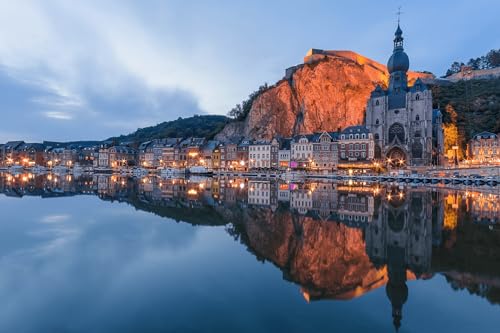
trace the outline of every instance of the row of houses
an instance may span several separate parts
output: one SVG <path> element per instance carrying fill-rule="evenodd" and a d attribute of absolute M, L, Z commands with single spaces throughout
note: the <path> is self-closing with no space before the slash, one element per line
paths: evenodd
<path fill-rule="evenodd" d="M 372 161 L 374 154 L 374 141 L 371 133 L 364 126 L 353 126 L 339 132 L 321 132 L 285 138 L 277 137 L 267 141 L 261 140 L 238 139 L 223 143 L 203 138 L 170 138 L 147 141 L 138 145 L 128 144 L 113 144 L 113 142 L 104 142 L 98 145 L 81 146 L 75 145 L 61 146 L 15 141 L 0 145 L 0 166 L 19 165 L 27 167 L 37 165 L 53 167 L 60 165 L 70 167 L 77 165 L 101 168 L 117 169 L 125 167 L 138 166 L 145 168 L 187 168 L 197 166 L 204 167 L 209 170 L 229 170 L 240 171 L 256 169 L 265 169 L 280 170 L 287 169 L 334 170 L 341 162 L 355 162 Z"/>

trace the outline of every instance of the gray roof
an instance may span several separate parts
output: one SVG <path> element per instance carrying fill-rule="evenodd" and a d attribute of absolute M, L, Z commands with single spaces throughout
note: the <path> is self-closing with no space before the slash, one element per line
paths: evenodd
<path fill-rule="evenodd" d="M 497 139 L 498 137 L 498 135 L 490 132 L 485 131 L 480 133 L 479 133 L 473 136 L 475 137 L 472 137 L 476 140 L 483 139 Z"/>
<path fill-rule="evenodd" d="M 364 126 L 360 125 L 356 125 L 358 126 L 350 126 L 344 129 L 341 133 L 344 134 L 363 134 L 361 133 L 369 134 L 370 132 L 368 128 Z"/>

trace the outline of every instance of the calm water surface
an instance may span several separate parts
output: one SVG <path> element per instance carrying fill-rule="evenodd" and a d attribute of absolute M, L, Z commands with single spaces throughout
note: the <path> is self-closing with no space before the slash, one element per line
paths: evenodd
<path fill-rule="evenodd" d="M 115 176 L 60 176 L 2 175 L 0 181 L 0 332 L 392 332 L 397 326 L 400 332 L 492 332 L 500 328 L 500 262 L 499 193 L 497 189 L 479 190 L 389 186 L 383 187 L 367 184 L 319 183 L 292 184 L 224 178 L 162 180 L 154 177 L 136 180 Z"/>

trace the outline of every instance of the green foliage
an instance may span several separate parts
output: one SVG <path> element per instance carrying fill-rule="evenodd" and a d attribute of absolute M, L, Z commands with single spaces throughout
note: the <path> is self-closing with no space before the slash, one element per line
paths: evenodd
<path fill-rule="evenodd" d="M 496 133 L 500 132 L 500 78 L 487 80 L 463 80 L 447 85 L 436 85 L 432 87 L 434 107 L 447 109 L 443 113 L 443 122 L 447 124 L 453 124 L 457 126 L 460 137 L 459 142 L 466 142 L 475 134 L 484 131 L 488 131 Z"/>
<path fill-rule="evenodd" d="M 266 82 L 264 85 L 260 86 L 258 90 L 253 92 L 249 95 L 248 99 L 243 101 L 241 104 L 238 104 L 232 109 L 228 112 L 228 116 L 236 120 L 241 121 L 239 120 L 244 120 L 249 113 L 254 102 L 256 98 L 264 92 L 269 89 L 269 88 Z"/>
<path fill-rule="evenodd" d="M 476 58 L 472 58 L 467 62 L 467 66 L 470 66 L 473 70 L 494 68 L 500 66 L 500 49 L 494 50 L 489 51 L 486 55 Z M 450 67 L 447 71 L 445 76 L 447 76 L 460 72 L 461 66 L 466 65 L 462 62 L 455 61 Z"/>
<path fill-rule="evenodd" d="M 160 123 L 159 125 L 139 129 L 135 132 L 128 135 L 123 135 L 116 138 L 111 138 L 108 140 L 116 140 L 120 142 L 131 141 L 138 143 L 152 139 L 173 138 L 178 137 L 182 138 L 191 137 L 204 137 L 211 140 L 216 134 L 222 130 L 225 125 L 230 121 L 228 117 L 217 115 L 204 115 L 200 116 L 196 115 L 188 118 L 183 118 L 179 117 L 177 120 Z"/>

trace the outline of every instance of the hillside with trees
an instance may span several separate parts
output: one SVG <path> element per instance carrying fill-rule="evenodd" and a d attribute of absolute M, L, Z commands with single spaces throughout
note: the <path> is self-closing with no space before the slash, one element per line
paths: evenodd
<path fill-rule="evenodd" d="M 229 118 L 219 115 L 197 115 L 187 118 L 179 118 L 176 120 L 164 122 L 157 125 L 138 129 L 138 130 L 130 134 L 108 139 L 109 140 L 117 142 L 133 142 L 138 143 L 154 139 L 182 137 L 204 137 L 211 140 L 230 120 Z"/>
<path fill-rule="evenodd" d="M 442 109 L 443 114 L 443 118 L 445 134 L 445 138 L 450 144 L 454 141 L 464 148 L 467 142 L 471 139 L 473 135 L 483 131 L 488 131 L 496 133 L 500 132 L 500 78 L 495 79 L 481 80 L 464 80 L 446 85 L 438 85 L 432 86 L 434 107 Z"/>

